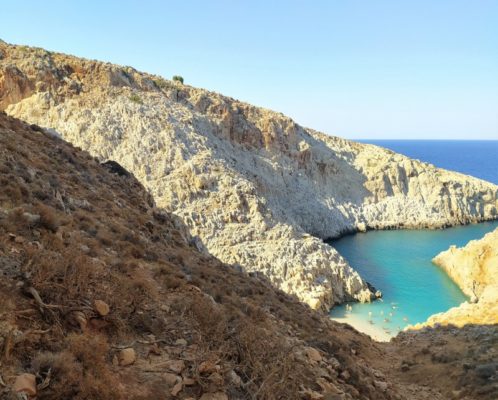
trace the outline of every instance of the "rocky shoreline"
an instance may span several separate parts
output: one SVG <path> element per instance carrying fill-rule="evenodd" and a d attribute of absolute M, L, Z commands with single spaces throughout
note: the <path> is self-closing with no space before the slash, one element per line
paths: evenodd
<path fill-rule="evenodd" d="M 498 324 L 498 228 L 479 239 L 471 241 L 461 248 L 453 246 L 434 257 L 433 262 L 444 270 L 448 275 L 461 289 L 469 297 L 468 301 L 443 313 L 433 315 L 425 323 L 414 325 L 415 329 L 429 326 L 449 324 L 460 327 L 470 324 L 485 324 L 489 325 Z"/>

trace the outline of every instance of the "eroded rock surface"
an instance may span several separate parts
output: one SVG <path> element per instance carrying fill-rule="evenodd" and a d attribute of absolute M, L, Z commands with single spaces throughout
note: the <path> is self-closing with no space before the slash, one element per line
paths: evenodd
<path fill-rule="evenodd" d="M 243 267 L 248 271 L 263 273 L 278 287 L 316 308 L 327 308 L 335 303 L 353 299 L 368 300 L 372 295 L 366 283 L 333 248 L 323 243 L 321 239 L 339 236 L 343 233 L 368 229 L 438 227 L 492 219 L 497 217 L 497 186 L 460 174 L 446 171 L 375 146 L 357 143 L 303 128 L 284 115 L 247 104 L 212 92 L 183 85 L 125 67 L 87 60 L 27 47 L 0 44 L 0 107 L 12 115 L 47 128 L 104 161 L 111 159 L 133 173 L 151 193 L 159 206 L 176 215 L 187 225 L 199 249 L 206 249 L 224 262 Z"/>

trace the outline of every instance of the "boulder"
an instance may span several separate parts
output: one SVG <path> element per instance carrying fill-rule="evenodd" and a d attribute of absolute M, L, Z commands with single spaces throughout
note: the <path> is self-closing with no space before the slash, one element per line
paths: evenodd
<path fill-rule="evenodd" d="M 24 393 L 30 396 L 35 396 L 37 393 L 36 380 L 36 376 L 27 372 L 16 377 L 16 379 L 13 386 L 13 390 L 18 393 Z"/>
<path fill-rule="evenodd" d="M 175 374 L 171 373 L 165 373 L 163 376 L 165 381 L 168 385 L 169 386 L 173 386 L 183 379 L 179 376 Z"/>
<path fill-rule="evenodd" d="M 118 357 L 119 363 L 119 365 L 124 366 L 132 365 L 136 360 L 137 356 L 135 350 L 132 348 L 126 348 L 122 350 L 121 350 Z"/>
<path fill-rule="evenodd" d="M 105 316 L 109 314 L 110 310 L 110 308 L 108 304 L 101 300 L 95 300 L 94 303 L 94 307 L 97 312 L 100 316 Z"/>
<path fill-rule="evenodd" d="M 318 362 L 322 361 L 322 357 L 319 351 L 316 349 L 312 347 L 307 347 L 305 351 L 308 358 L 313 362 Z"/>

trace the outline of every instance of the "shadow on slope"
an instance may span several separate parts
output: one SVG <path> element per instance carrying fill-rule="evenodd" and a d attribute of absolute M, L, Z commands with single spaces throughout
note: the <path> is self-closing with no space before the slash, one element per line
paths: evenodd
<path fill-rule="evenodd" d="M 332 322 L 291 297 L 275 289 L 264 280 L 242 274 L 188 245 L 188 235 L 181 222 L 154 206 L 151 198 L 134 178 L 113 173 L 95 159 L 38 128 L 0 114 L 0 165 L 2 190 L 0 194 L 0 268 L 3 278 L 0 282 L 0 375 L 7 385 L 1 390 L 1 398 L 14 399 L 20 373 L 34 374 L 38 399 L 112 399 L 187 398 L 294 399 L 336 395 L 346 399 L 359 398 L 394 399 L 397 389 L 374 385 L 380 381 L 369 361 L 380 357 L 380 349 L 366 337 Z M 128 356 L 134 355 L 130 361 L 122 352 L 126 347 Z"/>
<path fill-rule="evenodd" d="M 401 363 L 398 368 L 393 369 L 393 378 L 402 382 L 437 387 L 447 399 L 472 399 L 493 400 L 498 398 L 498 324 L 488 325 L 476 325 L 470 324 L 460 328 L 453 326 L 441 326 L 434 328 L 425 328 L 420 331 L 409 331 L 400 333 L 389 343 L 384 346 L 388 353 L 394 354 L 399 358 Z"/>

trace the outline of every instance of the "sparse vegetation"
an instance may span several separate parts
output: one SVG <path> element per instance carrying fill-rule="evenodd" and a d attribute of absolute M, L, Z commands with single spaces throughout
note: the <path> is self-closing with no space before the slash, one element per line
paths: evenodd
<path fill-rule="evenodd" d="M 173 81 L 178 82 L 182 84 L 184 83 L 184 79 L 183 77 L 178 75 L 174 75 L 172 78 Z"/>
<path fill-rule="evenodd" d="M 155 85 L 162 90 L 170 88 L 173 86 L 170 82 L 162 78 L 158 78 L 154 80 Z"/>
<path fill-rule="evenodd" d="M 138 95 L 139 94 L 134 93 L 133 94 L 129 96 L 129 100 L 135 103 L 139 104 L 143 104 L 142 98 Z"/>

